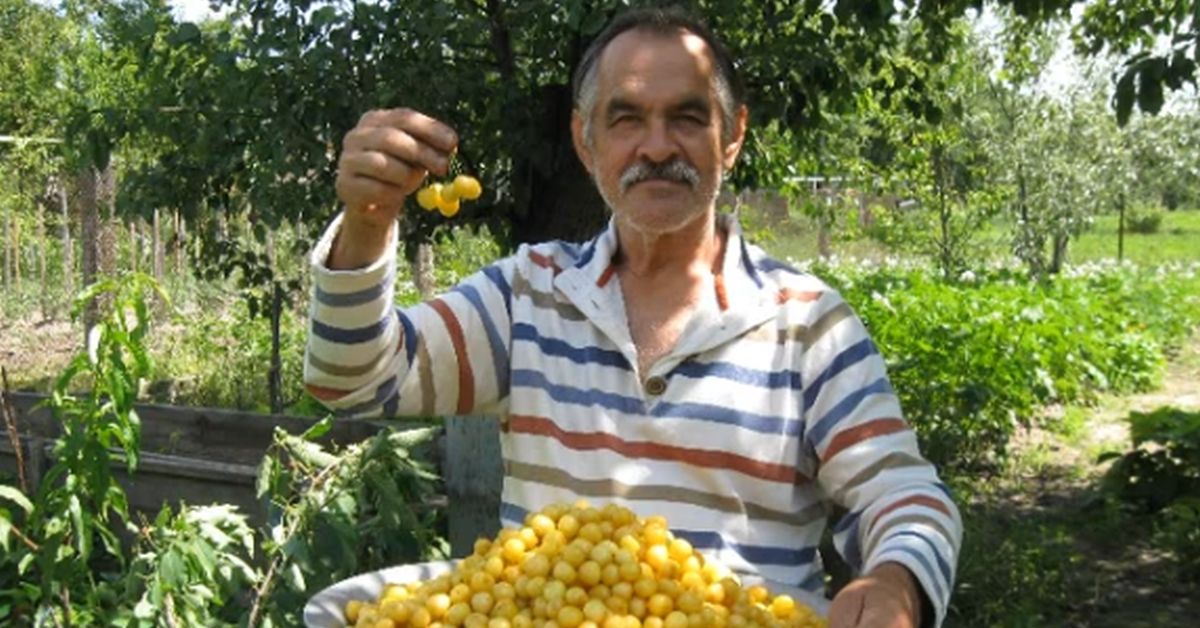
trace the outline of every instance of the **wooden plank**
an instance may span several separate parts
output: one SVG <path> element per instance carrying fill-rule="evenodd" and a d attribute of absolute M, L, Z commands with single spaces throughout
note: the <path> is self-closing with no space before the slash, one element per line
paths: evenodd
<path fill-rule="evenodd" d="M 135 404 L 136 409 L 142 421 L 142 437 L 141 448 L 143 452 L 188 456 L 240 464 L 257 464 L 273 440 L 276 426 L 294 435 L 302 434 L 319 420 L 314 418 L 263 414 L 242 411 L 199 407 L 186 407 L 152 404 Z M 60 435 L 59 424 L 47 408 L 37 406 L 46 400 L 49 396 L 35 393 L 11 393 L 21 433 L 52 439 Z M 365 440 L 387 427 L 406 426 L 403 421 L 336 420 L 328 434 L 317 441 L 324 445 L 347 445 Z M 436 459 L 435 447 L 431 446 L 414 452 L 418 457 L 429 460 Z M 411 423 L 410 427 L 421 427 L 426 424 Z"/>
<path fill-rule="evenodd" d="M 114 476 L 126 490 L 131 512 L 139 512 L 152 519 L 165 504 L 177 512 L 182 501 L 194 506 L 214 504 L 231 504 L 237 506 L 242 514 L 246 515 L 251 525 L 263 525 L 266 521 L 266 512 L 255 494 L 256 467 L 152 454 L 144 454 L 135 473 L 129 475 L 121 465 L 114 469 Z"/>
<path fill-rule="evenodd" d="M 126 491 L 131 512 L 137 512 L 151 519 L 166 504 L 177 510 L 181 501 L 190 505 L 202 505 L 226 503 L 239 507 L 241 513 L 247 516 L 251 525 L 266 524 L 266 512 L 263 504 L 256 496 L 257 467 L 151 453 L 143 453 L 135 474 L 128 474 L 121 464 L 121 456 L 114 456 L 114 476 Z M 30 473 L 31 492 L 35 492 L 42 473 L 52 459 L 52 444 L 41 438 L 26 438 L 23 443 L 27 471 L 35 467 L 41 470 L 35 475 Z M 6 441 L 0 441 L 0 473 L 15 475 L 16 461 L 11 445 Z M 418 510 L 430 508 L 448 508 L 448 498 L 443 495 L 435 495 L 424 503 L 412 505 Z"/>
<path fill-rule="evenodd" d="M 254 524 L 263 523 L 266 514 L 255 494 L 257 466 L 273 442 L 275 429 L 279 427 L 291 434 L 301 434 L 315 423 L 318 419 L 216 409 L 137 404 L 142 424 L 141 463 L 133 477 L 119 472 L 118 479 L 126 489 L 131 508 L 152 517 L 165 503 L 176 507 L 181 500 L 191 504 L 230 503 L 239 506 Z M 60 433 L 60 424 L 47 408 L 36 408 L 47 396 L 31 393 L 11 393 L 22 441 L 27 475 L 33 489 L 51 463 L 50 444 Z M 426 427 L 428 422 L 336 420 L 329 433 L 319 440 L 323 445 L 347 445 L 367 439 L 386 427 Z M 445 438 L 440 438 L 413 451 L 414 457 L 441 467 Z M 15 473 L 16 458 L 7 439 L 0 439 L 0 473 Z M 413 504 L 417 509 L 447 507 L 447 497 L 436 496 L 426 504 Z"/>
<path fill-rule="evenodd" d="M 491 417 L 447 417 L 446 422 L 446 442 L 442 470 L 449 502 L 449 539 L 453 557 L 462 557 L 471 553 L 475 540 L 480 537 L 494 537 L 499 529 L 500 496 L 504 472 L 499 444 L 499 421 Z"/>

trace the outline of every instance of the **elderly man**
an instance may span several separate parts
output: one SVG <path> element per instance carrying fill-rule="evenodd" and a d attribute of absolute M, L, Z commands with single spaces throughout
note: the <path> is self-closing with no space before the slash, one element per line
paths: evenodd
<path fill-rule="evenodd" d="M 961 535 L 959 514 L 903 418 L 880 356 L 862 324 L 837 293 L 813 276 L 795 272 L 744 241 L 734 218 L 716 213 L 715 201 L 724 173 L 734 166 L 745 135 L 747 112 L 734 66 L 723 45 L 700 23 L 677 12 L 656 10 L 622 14 L 596 40 L 577 69 L 572 129 L 577 152 L 613 213 L 609 228 L 585 244 L 551 242 L 523 247 L 428 303 L 399 311 L 392 306 L 397 217 L 429 173 L 444 173 L 457 140 L 450 127 L 412 110 L 370 111 L 345 138 L 336 188 L 345 208 L 314 250 L 315 294 L 305 376 L 312 393 L 341 414 L 371 416 L 497 413 L 502 419 L 502 449 L 505 465 L 501 519 L 512 526 L 549 503 L 583 498 L 623 503 L 642 514 L 665 514 L 676 534 L 734 569 L 820 593 L 824 574 L 817 551 L 831 503 L 849 510 L 834 530 L 838 551 L 863 575 L 839 592 L 830 608 L 831 626 L 894 627 L 939 624 L 946 612 Z"/>

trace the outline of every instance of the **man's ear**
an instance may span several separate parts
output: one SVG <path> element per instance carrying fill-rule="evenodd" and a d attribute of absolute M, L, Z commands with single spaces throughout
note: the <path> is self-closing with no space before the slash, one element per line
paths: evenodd
<path fill-rule="evenodd" d="M 574 109 L 572 114 L 571 127 L 572 137 L 575 150 L 582 164 L 590 174 L 592 171 L 592 154 L 583 132 L 583 119 L 578 109 Z"/>
<path fill-rule="evenodd" d="M 729 143 L 724 147 L 723 164 L 726 170 L 732 169 L 736 161 L 744 142 L 747 127 L 748 117 L 748 108 L 743 104 L 738 110 L 734 117 L 733 132 Z"/>

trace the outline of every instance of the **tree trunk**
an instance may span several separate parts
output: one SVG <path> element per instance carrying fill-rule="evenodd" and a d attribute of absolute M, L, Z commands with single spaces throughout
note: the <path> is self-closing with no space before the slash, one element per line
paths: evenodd
<path fill-rule="evenodd" d="M 128 223 L 129 245 L 129 266 L 133 272 L 138 272 L 139 268 L 140 248 L 140 243 L 138 223 L 137 219 L 133 218 Z"/>
<path fill-rule="evenodd" d="M 818 221 L 817 245 L 820 258 L 825 259 L 829 258 L 832 253 L 830 230 L 826 223 L 826 220 L 823 218 Z"/>
<path fill-rule="evenodd" d="M 271 326 L 272 341 L 271 348 L 271 362 L 269 372 L 269 395 L 272 414 L 282 414 L 284 407 L 282 395 L 282 374 L 280 329 L 283 300 L 283 291 L 279 281 L 272 281 Z"/>
<path fill-rule="evenodd" d="M 13 277 L 14 280 L 13 285 L 18 294 L 22 291 L 22 278 L 21 259 L 22 255 L 21 238 L 21 225 L 19 217 L 14 210 L 11 214 L 13 218 L 12 241 Z"/>
<path fill-rule="evenodd" d="M 152 275 L 153 273 L 154 257 L 153 242 L 152 223 L 146 220 L 139 218 L 138 222 L 139 226 L 139 249 L 140 253 L 143 257 L 145 266 L 145 272 Z"/>
<path fill-rule="evenodd" d="M 115 168 L 111 161 L 106 169 L 100 173 L 97 199 L 99 207 L 103 210 L 101 214 L 99 241 L 98 269 L 100 276 L 115 276 L 119 260 L 118 251 L 120 232 L 120 225 L 115 216 L 115 197 L 116 177 Z"/>
<path fill-rule="evenodd" d="M 112 205 L 115 189 L 115 175 L 111 163 L 102 174 L 91 166 L 80 175 L 80 206 L 82 218 L 82 270 L 83 286 L 89 286 L 103 276 L 113 274 L 116 235 L 111 221 Z M 95 299 L 85 305 L 83 316 L 85 344 L 88 333 L 98 320 L 99 313 L 106 305 Z M 101 212 L 102 206 L 110 218 L 105 221 Z"/>
<path fill-rule="evenodd" d="M 49 247 L 47 241 L 45 223 L 46 215 L 45 206 L 48 202 L 50 197 L 48 193 L 40 196 L 37 201 L 35 234 L 38 266 L 39 303 L 43 320 L 49 320 L 52 316 L 49 298 L 49 291 L 45 289 L 47 282 L 47 275 L 46 260 Z"/>
<path fill-rule="evenodd" d="M 1054 238 L 1052 256 L 1049 274 L 1059 274 L 1065 261 L 1069 242 L 1069 235 L 1065 234 L 1057 234 Z"/>
<path fill-rule="evenodd" d="M 186 224 L 179 212 L 175 210 L 174 214 L 175 230 L 175 271 L 176 277 L 182 276 L 185 271 L 184 259 L 187 239 Z"/>
<path fill-rule="evenodd" d="M 153 257 L 152 266 L 152 273 L 157 282 L 163 282 L 164 264 L 164 251 L 162 237 L 161 217 L 160 210 L 156 208 L 153 213 L 152 232 L 152 253 Z"/>
<path fill-rule="evenodd" d="M 59 182 L 58 188 L 61 212 L 60 240 L 63 252 L 63 265 L 62 269 L 63 287 L 68 305 L 73 297 L 75 289 L 74 275 L 75 271 L 74 260 L 74 251 L 70 233 L 70 214 L 67 196 L 67 187 L 65 178 Z"/>
<path fill-rule="evenodd" d="M 423 301 L 431 300 L 435 295 L 434 259 L 432 243 L 420 243 L 412 267 L 414 283 Z"/>
<path fill-rule="evenodd" d="M 13 276 L 12 269 L 12 255 L 10 243 L 10 237 L 12 225 L 12 216 L 15 210 L 11 206 L 4 209 L 4 215 L 2 241 L 3 253 L 4 257 L 3 262 L 3 282 L 6 295 L 12 293 Z"/>
<path fill-rule="evenodd" d="M 570 130 L 570 122 L 573 106 L 569 87 L 564 85 L 550 85 L 542 88 L 541 111 L 542 122 L 531 141 L 534 149 L 514 156 L 513 180 L 515 209 L 513 223 L 513 237 L 519 243 L 561 239 L 571 241 L 584 241 L 596 235 L 608 222 L 609 211 L 590 177 L 575 153 Z"/>
<path fill-rule="evenodd" d="M 945 165 L 941 157 L 941 151 L 935 148 L 931 157 L 934 184 L 936 188 L 938 208 L 939 228 L 938 256 L 943 280 L 947 281 L 951 278 L 952 253 L 951 248 L 950 217 L 950 209 L 947 201 Z"/>
<path fill-rule="evenodd" d="M 276 262 L 276 240 L 274 230 L 268 229 L 266 232 L 264 245 L 268 266 L 271 268 L 272 276 L 276 276 L 278 272 Z"/>
<path fill-rule="evenodd" d="M 1124 249 L 1125 222 L 1126 210 L 1126 206 L 1124 194 L 1120 194 L 1118 198 L 1119 221 L 1118 230 L 1118 261 L 1123 261 Z"/>
<path fill-rule="evenodd" d="M 99 174 L 93 167 L 89 166 L 78 174 L 77 185 L 79 192 L 79 206 L 81 221 L 81 273 L 82 285 L 86 287 L 95 281 L 99 265 L 99 237 L 100 219 L 98 211 L 98 198 Z M 87 334 L 96 322 L 98 309 L 95 302 L 89 302 L 83 309 L 84 340 L 86 345 Z"/>

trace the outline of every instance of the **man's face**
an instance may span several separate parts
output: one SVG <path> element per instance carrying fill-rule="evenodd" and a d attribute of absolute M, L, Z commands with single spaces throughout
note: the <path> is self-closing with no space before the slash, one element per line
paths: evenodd
<path fill-rule="evenodd" d="M 744 110 L 739 113 L 730 145 L 723 145 L 721 138 L 722 113 L 713 82 L 715 67 L 708 47 L 700 37 L 681 31 L 677 34 L 666 35 L 633 29 L 621 34 L 608 45 L 598 62 L 596 102 L 591 112 L 591 138 L 583 138 L 582 121 L 577 115 L 573 125 L 577 150 L 618 221 L 649 235 L 671 233 L 704 215 L 713 207 L 724 170 L 733 166 L 744 132 Z"/>

